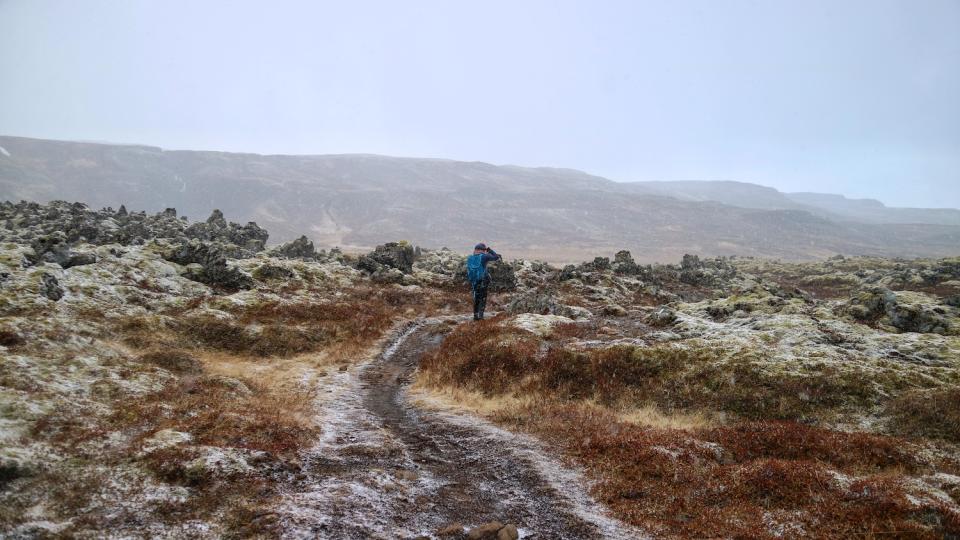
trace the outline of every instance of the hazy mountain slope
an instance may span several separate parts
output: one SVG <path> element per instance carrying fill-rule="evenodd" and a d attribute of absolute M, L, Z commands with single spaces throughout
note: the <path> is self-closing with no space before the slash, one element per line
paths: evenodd
<path fill-rule="evenodd" d="M 699 188 L 701 196 L 664 197 L 646 185 L 622 184 L 574 170 L 490 165 L 485 163 L 363 155 L 289 156 L 163 150 L 153 147 L 51 141 L 0 136 L 0 172 L 0 199 L 48 201 L 53 199 L 82 200 L 94 207 L 108 206 L 157 211 L 169 206 L 190 217 L 201 218 L 217 207 L 234 221 L 253 220 L 270 230 L 272 243 L 306 234 L 324 246 L 369 247 L 387 240 L 406 239 L 426 247 L 466 248 L 481 239 L 514 254 L 557 261 L 575 261 L 599 252 L 630 248 L 640 261 L 672 261 L 687 251 L 708 255 L 759 255 L 798 259 L 828 256 L 835 253 L 913 256 L 954 255 L 960 242 L 960 227 L 842 224 L 789 207 L 768 209 L 783 196 L 770 188 L 734 183 Z M 710 196 L 732 202 L 748 200 L 759 208 L 743 208 L 712 202 Z M 741 195 L 726 197 L 726 188 Z M 744 197 L 743 192 L 758 193 L 757 197 Z"/>
<path fill-rule="evenodd" d="M 694 201 L 710 201 L 747 208 L 770 209 L 804 209 L 802 204 L 796 203 L 774 188 L 736 181 L 649 181 L 624 183 L 624 188 L 639 193 L 648 193 Z"/>
<path fill-rule="evenodd" d="M 732 181 L 672 181 L 668 182 L 634 182 L 622 184 L 626 192 L 655 194 L 691 201 L 712 201 L 745 208 L 768 209 L 785 209 L 804 210 L 833 220 L 866 222 L 867 223 L 960 225 L 960 210 L 945 208 L 934 209 L 887 207 L 882 202 L 871 199 L 850 199 L 841 195 L 814 193 L 784 193 L 772 188 L 749 183 Z"/>
<path fill-rule="evenodd" d="M 947 208 L 894 208 L 885 206 L 882 202 L 872 199 L 850 199 L 841 195 L 813 193 L 788 193 L 784 196 L 794 202 L 808 207 L 827 211 L 840 216 L 853 220 L 871 223 L 911 223 L 953 225 L 960 225 L 960 210 Z"/>

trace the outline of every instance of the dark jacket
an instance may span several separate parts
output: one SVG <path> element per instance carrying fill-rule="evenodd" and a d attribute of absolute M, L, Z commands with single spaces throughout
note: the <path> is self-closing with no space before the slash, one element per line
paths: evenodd
<path fill-rule="evenodd" d="M 502 256 L 498 254 L 492 249 L 488 249 L 487 252 L 480 253 L 481 259 L 480 258 L 481 264 L 484 270 L 484 275 L 480 282 L 475 283 L 474 286 L 477 287 L 486 288 L 490 282 L 491 278 L 487 270 L 488 263 L 492 261 L 501 260 Z"/>
<path fill-rule="evenodd" d="M 492 249 L 488 249 L 487 252 L 481 254 L 481 263 L 485 270 L 489 262 L 502 259 L 502 256 L 498 254 Z"/>

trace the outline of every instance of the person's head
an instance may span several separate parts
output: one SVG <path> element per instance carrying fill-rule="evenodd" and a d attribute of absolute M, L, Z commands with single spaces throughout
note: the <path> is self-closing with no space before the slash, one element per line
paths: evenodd
<path fill-rule="evenodd" d="M 474 253 L 481 253 L 486 252 L 488 248 L 487 247 L 484 243 L 479 243 L 477 244 L 476 244 L 474 249 Z"/>

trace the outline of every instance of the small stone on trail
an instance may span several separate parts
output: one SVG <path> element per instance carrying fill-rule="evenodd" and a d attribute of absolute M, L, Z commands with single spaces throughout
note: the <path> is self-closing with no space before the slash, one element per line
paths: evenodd
<path fill-rule="evenodd" d="M 413 481 L 417 480 L 418 476 L 415 472 L 407 470 L 397 470 L 395 476 L 399 479 L 404 480 Z"/>
<path fill-rule="evenodd" d="M 499 531 L 504 527 L 503 524 L 497 521 L 493 521 L 476 527 L 472 529 L 467 533 L 467 537 L 471 540 L 480 540 L 490 538 L 490 539 L 495 538 Z"/>
<path fill-rule="evenodd" d="M 441 528 L 436 531 L 436 535 L 440 537 L 461 536 L 464 532 L 464 526 L 460 523 L 454 523 Z"/>
<path fill-rule="evenodd" d="M 512 524 L 508 524 L 501 528 L 497 535 L 497 540 L 518 540 L 519 534 L 517 528 Z"/>

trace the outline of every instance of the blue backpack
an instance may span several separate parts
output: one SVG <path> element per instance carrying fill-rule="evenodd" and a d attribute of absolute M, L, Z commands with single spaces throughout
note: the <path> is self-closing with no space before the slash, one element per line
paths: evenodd
<path fill-rule="evenodd" d="M 486 271 L 482 264 L 482 254 L 474 254 L 467 257 L 467 279 L 473 286 L 483 280 L 486 275 Z"/>

